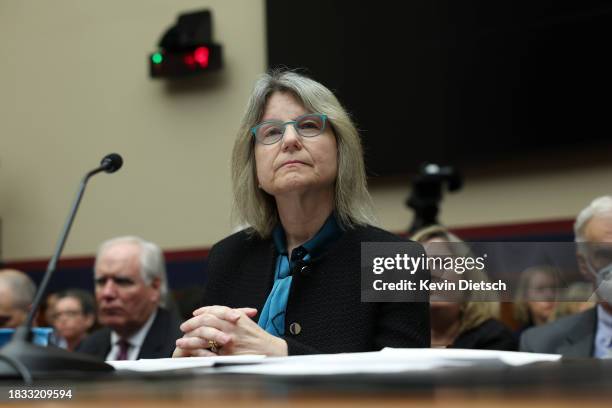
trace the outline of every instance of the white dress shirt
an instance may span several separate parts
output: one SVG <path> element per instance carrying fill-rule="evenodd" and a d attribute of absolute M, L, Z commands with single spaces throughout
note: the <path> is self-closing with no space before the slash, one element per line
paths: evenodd
<path fill-rule="evenodd" d="M 134 334 L 130 337 L 126 339 L 129 343 L 127 358 L 129 360 L 136 360 L 140 352 L 142 346 L 157 314 L 157 309 L 155 309 L 143 326 Z M 111 344 L 112 346 L 110 351 L 106 357 L 106 361 L 115 360 L 120 351 L 119 342 L 122 338 L 115 331 L 111 331 Z"/>
<path fill-rule="evenodd" d="M 596 334 L 594 342 L 594 357 L 601 358 L 612 358 L 612 314 L 601 305 L 597 305 L 597 325 Z"/>

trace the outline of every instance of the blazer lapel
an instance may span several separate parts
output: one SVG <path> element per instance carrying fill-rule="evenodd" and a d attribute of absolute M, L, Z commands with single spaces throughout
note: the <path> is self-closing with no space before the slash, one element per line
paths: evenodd
<path fill-rule="evenodd" d="M 103 341 L 99 345 L 98 351 L 95 353 L 104 360 L 106 360 L 107 355 L 109 354 L 112 348 L 111 339 L 111 330 L 107 328 L 107 329 L 104 334 Z M 115 356 L 110 356 L 113 357 Z"/>
<path fill-rule="evenodd" d="M 165 315 L 167 312 L 160 308 L 158 308 L 156 316 L 146 336 L 139 353 L 137 359 L 146 358 L 156 358 L 163 347 L 167 334 L 165 331 L 166 322 Z"/>
<path fill-rule="evenodd" d="M 257 323 L 260 313 L 273 286 L 276 260 L 277 255 L 274 246 L 270 240 L 264 240 L 255 247 L 253 252 L 261 255 L 258 256 L 246 257 L 240 265 L 240 278 L 234 283 L 232 294 L 228 296 L 227 306 L 232 307 L 252 307 L 257 309 L 257 315 L 252 319 Z"/>
<path fill-rule="evenodd" d="M 95 356 L 105 361 L 112 347 L 111 340 L 111 332 L 110 328 L 106 327 L 99 330 L 101 331 L 92 334 L 92 338 L 86 338 L 86 340 L 82 342 L 77 349 L 77 351 Z M 84 350 L 81 346 L 86 343 L 88 344 Z M 115 356 L 111 356 L 112 359 Z"/>
<path fill-rule="evenodd" d="M 568 357 L 591 357 L 593 353 L 593 346 L 597 319 L 596 308 L 584 313 L 582 317 L 574 326 L 569 328 L 567 337 L 558 349 L 558 353 Z"/>

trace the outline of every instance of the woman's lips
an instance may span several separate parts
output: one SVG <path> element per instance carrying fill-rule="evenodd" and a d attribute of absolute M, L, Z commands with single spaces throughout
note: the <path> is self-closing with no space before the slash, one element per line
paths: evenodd
<path fill-rule="evenodd" d="M 306 165 L 306 163 L 298 160 L 290 160 L 292 161 L 288 161 L 282 164 L 279 168 L 292 165 Z"/>

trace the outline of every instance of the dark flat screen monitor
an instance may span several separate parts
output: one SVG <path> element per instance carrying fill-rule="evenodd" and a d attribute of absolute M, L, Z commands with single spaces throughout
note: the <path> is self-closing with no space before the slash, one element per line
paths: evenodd
<path fill-rule="evenodd" d="M 424 0 L 373 2 L 333 0 L 310 0 L 306 2 L 267 0 L 267 28 L 268 62 L 270 67 L 302 68 L 305 73 L 334 90 L 357 123 L 363 137 L 369 175 L 390 176 L 414 173 L 422 162 L 431 161 L 462 166 L 482 166 L 502 160 L 519 165 L 524 158 L 550 157 L 560 152 L 570 153 L 591 147 L 599 150 L 611 140 L 612 63 L 610 58 L 612 39 L 612 5 L 611 1 L 473 0 Z"/>

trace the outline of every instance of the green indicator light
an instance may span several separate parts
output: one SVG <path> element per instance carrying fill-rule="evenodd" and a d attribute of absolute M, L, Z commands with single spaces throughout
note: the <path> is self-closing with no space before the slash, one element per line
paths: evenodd
<path fill-rule="evenodd" d="M 153 63 L 158 64 L 159 64 L 163 61 L 163 57 L 161 53 L 154 53 L 151 58 L 152 58 Z"/>

